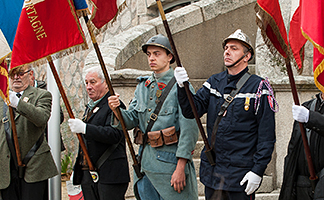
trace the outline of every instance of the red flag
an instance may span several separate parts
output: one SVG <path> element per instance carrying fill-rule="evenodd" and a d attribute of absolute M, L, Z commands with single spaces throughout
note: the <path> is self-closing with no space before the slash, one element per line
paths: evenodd
<path fill-rule="evenodd" d="M 8 69 L 5 61 L 0 64 L 0 95 L 7 104 L 8 106 L 9 104 L 9 84 L 8 73 Z"/>
<path fill-rule="evenodd" d="M 54 59 L 75 51 L 87 48 L 86 41 L 74 9 L 73 2 L 70 0 L 57 0 L 53 1 L 49 0 L 36 0 L 32 1 L 25 1 L 21 14 L 13 46 L 11 63 L 10 68 L 32 63 L 37 65 L 46 63 L 47 62 L 45 57 L 56 53 Z"/>
<path fill-rule="evenodd" d="M 91 0 L 93 6 L 91 19 L 90 19 L 96 28 L 98 29 L 102 28 L 102 27 L 113 19 L 114 19 L 118 12 L 120 12 L 122 8 L 125 5 L 125 1 L 118 9 L 117 6 L 116 0 Z"/>
<path fill-rule="evenodd" d="M 294 57 L 298 66 L 299 72 L 301 72 L 303 68 L 304 52 L 304 46 L 307 40 L 305 38 L 302 34 L 301 29 L 301 11 L 300 7 L 298 7 L 294 14 L 290 23 L 289 38 L 289 43 Z"/>
<path fill-rule="evenodd" d="M 256 13 L 257 17 L 256 20 L 257 24 L 261 30 L 261 34 L 266 44 L 271 52 L 275 55 L 279 53 L 285 58 L 289 55 L 288 50 L 289 50 L 288 46 L 287 33 L 284 24 L 278 0 L 257 0 L 255 8 Z"/>
<path fill-rule="evenodd" d="M 324 93 L 324 73 L 323 75 L 324 67 L 324 9 L 324 0 L 308 0 L 306 1 L 301 1 L 301 28 L 303 36 L 313 44 L 314 48 L 313 60 L 313 64 L 314 78 L 316 86 Z"/>

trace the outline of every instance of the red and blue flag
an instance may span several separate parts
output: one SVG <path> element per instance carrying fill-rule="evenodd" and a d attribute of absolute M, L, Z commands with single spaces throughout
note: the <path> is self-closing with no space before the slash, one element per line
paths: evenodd
<path fill-rule="evenodd" d="M 72 0 L 26 0 L 23 5 L 16 33 L 13 45 L 10 69 L 26 64 L 35 65 L 43 64 L 47 62 L 46 57 L 55 54 L 53 59 L 61 57 L 73 52 L 87 48 L 86 40 L 77 16 L 75 10 Z"/>

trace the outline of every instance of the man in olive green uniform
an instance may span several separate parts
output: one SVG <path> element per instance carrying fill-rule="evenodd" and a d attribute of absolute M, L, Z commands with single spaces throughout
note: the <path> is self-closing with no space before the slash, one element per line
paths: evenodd
<path fill-rule="evenodd" d="M 50 152 L 50 148 L 44 138 L 44 133 L 46 125 L 50 116 L 52 97 L 48 91 L 29 86 L 30 76 L 30 67 L 24 66 L 12 69 L 9 73 L 10 81 L 10 86 L 12 90 L 9 94 L 10 101 L 10 105 L 14 110 L 14 118 L 17 131 L 18 139 L 22 161 L 25 165 L 24 169 L 24 173 L 18 173 L 17 159 L 13 144 L 12 131 L 10 117 L 7 106 L 1 98 L 0 102 L 0 112 L 3 116 L 0 125 L 0 189 L 3 200 L 42 200 L 46 189 L 46 183 L 48 179 L 58 174 L 58 171 Z"/>

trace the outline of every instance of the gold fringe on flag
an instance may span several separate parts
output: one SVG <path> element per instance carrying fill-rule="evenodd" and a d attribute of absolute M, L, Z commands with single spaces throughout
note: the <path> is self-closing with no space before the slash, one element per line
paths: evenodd
<path fill-rule="evenodd" d="M 323 92 L 324 92 L 324 87 L 317 79 L 318 76 L 324 72 L 324 60 L 322 60 L 322 61 L 316 68 L 314 72 L 314 81 L 316 86 Z"/>
<path fill-rule="evenodd" d="M 77 16 L 80 18 L 84 16 L 88 16 L 90 13 L 90 12 L 88 8 L 84 9 L 76 10 Z"/>
<path fill-rule="evenodd" d="M 112 18 L 109 22 L 99 29 L 97 29 L 94 25 L 91 20 L 89 20 L 90 26 L 93 31 L 94 29 L 94 32 L 95 36 L 96 36 L 105 31 L 110 27 L 112 27 L 114 22 L 116 22 L 117 18 L 120 14 L 121 13 L 126 9 L 127 6 L 128 8 L 126 1 L 124 1 L 120 6 L 119 4 L 118 9 L 116 14 L 113 19 Z M 95 4 L 92 3 L 92 1 L 90 1 L 91 3 L 91 5 L 95 7 Z M 96 13 L 92 13 L 93 16 Z"/>
<path fill-rule="evenodd" d="M 302 73 L 302 69 L 303 68 L 299 69 L 291 51 L 290 46 L 287 46 L 284 39 L 282 37 L 280 33 L 280 31 L 275 21 L 272 16 L 256 3 L 254 9 L 256 13 L 256 23 L 259 28 L 260 28 L 262 37 L 269 50 L 275 58 L 279 60 L 280 63 L 285 63 L 285 59 L 281 54 L 276 48 L 268 37 L 266 31 L 268 25 L 272 28 L 273 32 L 278 40 L 280 46 L 285 53 L 290 59 L 300 75 Z"/>

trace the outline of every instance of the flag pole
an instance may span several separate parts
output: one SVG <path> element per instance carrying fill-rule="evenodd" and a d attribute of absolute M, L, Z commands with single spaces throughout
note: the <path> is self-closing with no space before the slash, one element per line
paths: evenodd
<path fill-rule="evenodd" d="M 12 108 L 13 107 L 9 106 L 8 105 L 9 109 L 11 124 L 12 132 L 14 143 L 16 153 L 17 161 L 18 166 L 22 168 L 25 166 L 22 162 L 21 154 L 20 149 L 17 133 L 14 117 L 14 113 Z"/>
<path fill-rule="evenodd" d="M 106 68 L 104 62 L 100 49 L 93 32 L 89 20 L 88 16 L 83 16 L 88 28 L 91 38 L 93 44 L 99 61 L 107 84 L 111 95 L 115 95 L 115 93 L 110 79 Z M 137 161 L 134 149 L 132 144 L 130 140 L 130 137 L 126 128 L 126 126 L 119 107 L 116 109 L 117 115 L 117 116 L 121 124 L 126 141 L 128 145 L 133 162 L 133 167 L 136 174 L 139 179 L 143 176 L 141 172 L 140 171 L 140 163 Z"/>
<path fill-rule="evenodd" d="M 207 139 L 204 129 L 200 120 L 196 107 L 194 103 L 193 97 L 189 88 L 189 82 L 185 81 L 187 82 L 184 82 L 184 87 L 192 109 L 192 111 L 196 120 L 198 126 L 203 140 L 206 148 L 205 153 L 207 157 L 209 162 L 211 165 L 215 165 L 215 154 L 214 150 L 210 146 Z M 162 4 L 160 0 L 156 0 L 161 17 L 170 43 L 172 48 L 177 66 L 182 67 L 179 56 L 176 49 L 171 32 L 166 18 L 165 15 Z"/>
<path fill-rule="evenodd" d="M 56 82 L 62 98 L 68 112 L 70 118 L 74 119 L 75 118 L 71 107 L 66 95 L 59 77 L 55 67 L 52 59 L 51 56 L 46 56 L 47 59 L 53 75 Z M 92 163 L 89 156 L 85 143 L 82 137 L 81 133 L 76 133 L 78 139 L 82 150 L 85 156 L 85 158 L 89 167 L 89 170 L 91 174 L 92 175 L 95 173 L 97 177 L 96 177 L 93 176 L 92 177 L 95 183 L 97 181 L 98 175 L 95 171 L 95 168 Z"/>
<path fill-rule="evenodd" d="M 318 177 L 317 177 L 315 172 L 314 167 L 312 160 L 310 149 L 308 143 L 307 137 L 305 132 L 305 128 L 303 123 L 299 122 L 299 126 L 301 131 L 302 138 L 305 152 L 308 165 L 308 167 L 310 175 L 309 179 L 310 179 L 313 190 L 314 191 Z M 288 72 L 289 80 L 292 92 L 293 98 L 295 105 L 300 105 L 296 87 L 295 81 L 294 79 L 289 56 L 288 55 L 285 59 L 287 71 Z"/>

